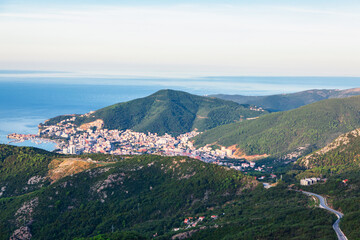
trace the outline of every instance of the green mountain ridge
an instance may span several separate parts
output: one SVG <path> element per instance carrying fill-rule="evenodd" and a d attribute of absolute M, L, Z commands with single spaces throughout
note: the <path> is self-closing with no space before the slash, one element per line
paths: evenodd
<path fill-rule="evenodd" d="M 11 236 L 39 239 L 181 239 L 217 239 L 316 239 L 320 238 L 335 239 L 335 234 L 330 227 L 335 217 L 325 211 L 308 206 L 310 200 L 302 194 L 289 190 L 281 183 L 276 187 L 266 190 L 251 177 L 234 170 L 184 157 L 165 157 L 148 155 L 140 156 L 111 156 L 98 154 L 78 156 L 78 162 L 88 162 L 90 158 L 97 162 L 101 161 L 106 165 L 92 166 L 77 173 L 65 176 L 51 184 L 47 177 L 50 170 L 74 156 L 61 156 L 31 148 L 0 145 L 0 152 L 7 152 L 0 157 L 1 171 L 0 188 L 3 194 L 0 198 L 0 239 L 7 239 Z M 193 217 L 193 222 L 197 222 L 197 226 L 188 227 L 183 219 Z M 8 186 L 12 186 L 17 190 L 8 192 Z M 204 221 L 198 221 L 199 216 L 205 216 Z M 21 182 L 15 179 L 24 174 Z M 37 186 L 30 189 L 31 184 Z"/>
<path fill-rule="evenodd" d="M 209 130 L 198 136 L 194 140 L 196 146 L 202 146 L 215 143 L 219 145 L 227 146 L 236 145 L 247 154 L 269 154 L 273 156 L 282 156 L 285 154 L 294 152 L 297 148 L 306 146 L 309 150 L 323 147 L 341 134 L 345 133 L 360 127 L 360 96 L 354 97 L 339 99 L 330 99 L 321 101 L 292 110 L 284 112 L 271 113 L 254 120 L 220 126 Z"/>
<path fill-rule="evenodd" d="M 286 94 L 282 94 L 262 96 L 255 96 L 233 95 L 221 94 L 211 95 L 211 96 L 226 100 L 230 100 L 236 102 L 240 104 L 248 104 L 255 105 L 261 107 L 270 111 L 285 111 L 293 109 L 322 100 L 334 98 L 344 98 L 353 96 L 360 95 L 360 88 L 355 88 L 353 89 L 340 90 L 336 89 L 315 89 L 299 92 Z"/>
<path fill-rule="evenodd" d="M 75 123 L 79 125 L 101 119 L 104 121 L 104 128 L 121 130 L 130 129 L 140 132 L 149 132 L 161 134 L 168 133 L 173 135 L 177 135 L 197 129 L 203 131 L 220 125 L 242 120 L 243 119 L 256 117 L 268 112 L 266 111 L 257 111 L 251 110 L 249 105 L 241 105 L 233 102 L 210 97 L 204 97 L 191 94 L 185 92 L 170 90 L 160 90 L 150 96 L 112 105 L 98 110 L 87 116 L 83 116 L 77 115 Z M 44 123 L 44 125 L 56 124 L 58 122 L 70 116 L 59 116 Z"/>
<path fill-rule="evenodd" d="M 360 170 L 360 129 L 356 129 L 349 132 L 341 135 L 332 142 L 323 148 L 300 159 L 297 161 L 297 165 L 305 167 L 309 170 L 304 173 L 314 175 L 321 175 L 325 176 L 331 173 L 343 173 L 349 171 Z"/>

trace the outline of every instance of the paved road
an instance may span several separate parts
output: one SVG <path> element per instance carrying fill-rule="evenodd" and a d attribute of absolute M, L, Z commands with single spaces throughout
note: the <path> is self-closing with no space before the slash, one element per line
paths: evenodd
<path fill-rule="evenodd" d="M 338 219 L 336 221 L 333 225 L 333 228 L 335 231 L 339 240 L 348 240 L 344 233 L 341 230 L 339 226 L 340 219 L 343 217 L 343 214 L 333 209 L 328 206 L 325 198 L 320 195 L 314 193 L 303 191 L 301 191 L 305 194 L 309 196 L 314 196 L 318 198 L 320 202 L 320 207 L 325 209 L 333 213 L 337 216 Z"/>

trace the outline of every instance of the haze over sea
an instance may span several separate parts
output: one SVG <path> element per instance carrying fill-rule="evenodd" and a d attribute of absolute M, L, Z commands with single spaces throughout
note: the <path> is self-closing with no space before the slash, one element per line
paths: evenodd
<path fill-rule="evenodd" d="M 213 77 L 191 78 L 153 78 L 93 76 L 67 76 L 57 77 L 53 76 L 54 72 L 21 71 L 11 71 L 1 70 L 0 75 L 0 143 L 10 143 L 6 136 L 10 133 L 37 133 L 37 125 L 52 117 L 64 114 L 84 113 L 104 107 L 115 103 L 127 101 L 149 95 L 161 89 L 170 89 L 181 90 L 200 95 L 221 93 L 226 94 L 261 95 L 288 93 L 311 89 L 343 89 L 360 87 L 360 78 L 350 77 Z M 21 146 L 34 146 L 50 150 L 54 150 L 54 144 L 48 143 L 38 145 L 29 141 L 15 144 Z"/>

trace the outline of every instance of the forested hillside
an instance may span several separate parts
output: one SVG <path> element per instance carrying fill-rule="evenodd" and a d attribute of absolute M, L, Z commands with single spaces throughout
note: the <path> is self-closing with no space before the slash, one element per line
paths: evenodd
<path fill-rule="evenodd" d="M 327 203 L 335 209 L 345 214 L 340 223 L 340 226 L 342 230 L 346 235 L 349 240 L 356 239 L 360 239 L 360 220 L 359 216 L 360 212 L 359 208 L 360 198 L 360 176 L 359 169 L 350 170 L 349 168 L 345 171 L 341 171 L 341 173 L 337 173 L 334 169 L 333 173 L 330 172 L 326 175 L 328 180 L 324 183 L 317 184 L 310 186 L 302 186 L 302 189 L 320 194 L 327 197 Z"/>
<path fill-rule="evenodd" d="M 356 96 L 351 98 L 339 99 L 331 99 L 318 102 L 289 111 L 269 114 L 254 120 L 220 126 L 216 128 L 209 130 L 195 138 L 195 145 L 200 146 L 217 143 L 215 144 L 226 146 L 236 145 L 247 154 L 269 154 L 274 156 L 278 156 L 295 151 L 299 147 L 305 147 L 315 149 L 323 147 L 341 134 L 345 133 L 360 127 L 360 97 Z"/>
<path fill-rule="evenodd" d="M 255 96 L 233 95 L 222 94 L 210 95 L 225 100 L 230 100 L 236 102 L 240 104 L 249 104 L 258 106 L 271 111 L 284 111 L 293 109 L 309 104 L 322 100 L 333 98 L 344 98 L 353 96 L 360 95 L 360 91 L 359 87 L 354 89 L 339 90 L 335 89 L 316 89 L 293 93 L 286 94 L 282 94 L 263 96 Z"/>
<path fill-rule="evenodd" d="M 292 239 L 314 239 L 324 237 L 328 239 L 335 239 L 335 235 L 331 228 L 333 217 L 323 210 L 310 207 L 310 200 L 302 194 L 288 190 L 286 186 L 280 183 L 277 187 L 267 190 L 251 177 L 234 170 L 184 157 L 164 157 L 147 155 L 139 156 L 122 156 L 112 157 L 105 155 L 85 155 L 75 159 L 71 156 L 58 156 L 30 148 L 20 148 L 9 146 L 3 146 L 8 154 L 1 159 L 12 159 L 12 167 L 22 163 L 22 167 L 10 173 L 10 166 L 2 168 L 9 174 L 1 180 L 0 184 L 3 194 L 0 198 L 0 239 L 7 239 L 11 236 L 16 237 L 31 237 L 35 239 L 149 239 L 180 239 L 184 237 L 195 239 L 277 239 L 281 238 Z M 41 184 L 31 190 L 15 194 L 7 192 L 7 187 L 13 180 L 12 176 L 17 176 L 27 170 L 28 174 L 23 178 L 29 181 L 15 183 L 25 188 L 35 184 Z M 49 160 L 41 162 L 41 168 L 33 168 L 32 155 L 39 159 L 42 155 Z M 25 152 L 29 158 L 25 162 L 21 159 Z M 71 168 L 78 167 L 75 172 L 66 167 L 71 164 Z M 56 173 L 57 179 L 51 178 Z M 92 164 L 84 166 L 85 162 Z M 187 218 L 190 222 L 184 223 Z"/>
<path fill-rule="evenodd" d="M 47 174 L 48 170 L 48 166 L 51 161 L 56 155 L 52 153 L 39 149 L 35 148 L 21 147 L 15 147 L 8 145 L 0 144 L 0 196 L 5 197 L 16 195 L 20 195 L 28 192 L 38 188 L 38 183 L 31 184 L 27 184 L 31 177 L 36 176 L 43 177 Z M 42 185 L 45 182 L 41 182 Z"/>
<path fill-rule="evenodd" d="M 297 182 L 304 177 L 319 177 L 323 180 L 319 183 L 311 186 L 300 186 L 304 190 L 314 192 L 327 197 L 327 202 L 335 209 L 343 213 L 344 217 L 340 223 L 343 231 L 349 239 L 360 239 L 360 220 L 359 216 L 360 190 L 360 129 L 356 129 L 347 133 L 341 135 L 328 145 L 300 159 L 295 163 L 294 168 L 296 169 L 300 166 L 306 168 L 302 171 L 296 170 L 287 172 L 287 176 L 291 175 L 296 176 Z"/>
<path fill-rule="evenodd" d="M 104 128 L 124 130 L 129 129 L 140 132 L 149 132 L 161 134 L 168 133 L 173 135 L 177 135 L 197 129 L 203 131 L 221 125 L 243 120 L 265 114 L 268 111 L 259 111 L 251 110 L 249 105 L 241 105 L 231 101 L 227 101 L 215 98 L 193 95 L 185 92 L 170 90 L 161 90 L 147 97 L 133 100 L 128 102 L 120 103 L 98 110 L 91 114 L 82 116 L 76 114 L 76 119 L 75 123 L 79 125 L 101 119 L 104 123 Z M 45 122 L 45 125 L 52 125 L 62 120 L 71 117 L 67 116 L 60 116 Z"/>
<path fill-rule="evenodd" d="M 298 160 L 297 163 L 300 166 L 306 167 L 308 169 L 307 174 L 328 176 L 331 173 L 335 174 L 338 173 L 342 173 L 356 170 L 360 170 L 360 129 L 357 129 L 342 135 L 337 138 L 331 143 L 325 147 Z"/>

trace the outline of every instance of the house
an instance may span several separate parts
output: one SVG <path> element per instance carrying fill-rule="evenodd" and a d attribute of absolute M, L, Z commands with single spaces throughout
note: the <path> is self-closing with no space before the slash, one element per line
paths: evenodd
<path fill-rule="evenodd" d="M 300 185 L 306 186 L 307 185 L 311 185 L 312 183 L 313 182 L 309 183 L 311 182 L 306 179 L 301 179 L 300 181 Z"/>
<path fill-rule="evenodd" d="M 348 184 L 346 183 L 350 180 L 346 179 L 342 181 L 344 184 Z"/>
<path fill-rule="evenodd" d="M 215 220 L 219 217 L 216 215 L 212 215 L 211 218 Z"/>

